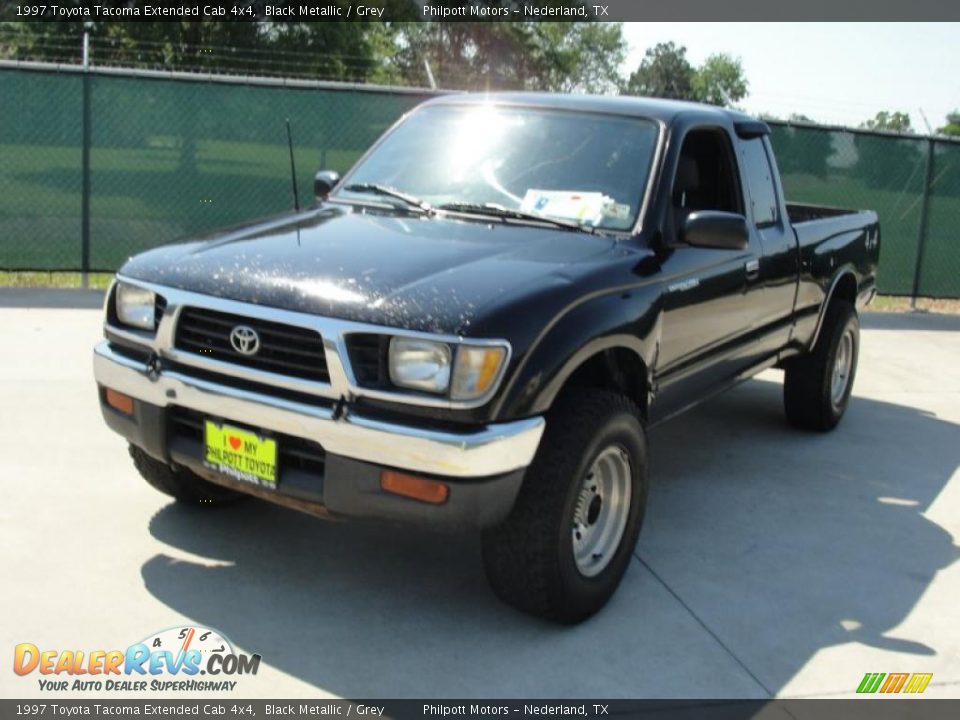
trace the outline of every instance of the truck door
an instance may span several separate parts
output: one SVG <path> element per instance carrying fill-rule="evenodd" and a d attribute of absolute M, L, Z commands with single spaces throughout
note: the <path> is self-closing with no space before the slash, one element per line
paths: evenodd
<path fill-rule="evenodd" d="M 664 282 L 662 340 L 655 373 L 657 400 L 654 411 L 659 418 L 673 413 L 718 388 L 730 383 L 755 360 L 753 339 L 759 313 L 756 291 L 762 252 L 761 242 L 757 232 L 751 230 L 749 244 L 746 249 L 719 249 L 689 246 L 682 242 L 681 231 L 687 216 L 694 211 L 715 210 L 745 215 L 746 211 L 737 160 L 728 129 L 720 127 L 698 127 L 687 132 L 681 146 L 672 187 L 672 209 L 664 228 L 673 249 L 663 262 Z"/>
<path fill-rule="evenodd" d="M 776 351 L 787 345 L 792 321 L 798 276 L 798 248 L 796 234 L 781 209 L 773 157 L 768 138 L 764 135 L 738 141 L 739 159 L 747 197 L 748 221 L 752 223 L 760 240 L 762 251 L 753 281 L 759 292 L 755 294 L 757 352 L 761 355 Z"/>

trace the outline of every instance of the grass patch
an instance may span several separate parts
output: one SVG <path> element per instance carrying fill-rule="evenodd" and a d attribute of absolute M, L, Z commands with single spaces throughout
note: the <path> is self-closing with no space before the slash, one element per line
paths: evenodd
<path fill-rule="evenodd" d="M 946 314 L 960 314 L 960 299 L 917 298 L 915 305 L 909 297 L 883 295 L 878 295 L 868 307 L 868 311 L 897 313 L 924 312 Z"/>
<path fill-rule="evenodd" d="M 82 287 L 82 273 L 70 272 L 10 272 L 0 271 L 0 287 L 35 288 L 59 288 L 76 289 Z M 93 289 L 107 289 L 115 276 L 111 273 L 90 273 L 89 278 L 89 287 Z"/>

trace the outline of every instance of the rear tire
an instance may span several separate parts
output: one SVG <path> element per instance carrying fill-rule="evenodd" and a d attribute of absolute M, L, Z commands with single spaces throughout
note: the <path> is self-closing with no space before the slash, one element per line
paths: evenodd
<path fill-rule="evenodd" d="M 576 624 L 600 610 L 615 592 L 633 555 L 648 500 L 646 442 L 637 407 L 628 398 L 608 391 L 574 388 L 558 401 L 547 420 L 547 429 L 533 463 L 528 470 L 512 512 L 502 524 L 484 531 L 482 541 L 484 567 L 493 592 L 504 602 L 524 612 L 564 624 Z"/>
<path fill-rule="evenodd" d="M 186 468 L 180 467 L 172 467 L 152 457 L 136 446 L 131 444 L 128 449 L 137 469 L 150 486 L 163 493 L 173 497 L 178 501 L 187 504 L 209 507 L 230 505 L 244 499 L 248 496 L 209 482 Z"/>
<path fill-rule="evenodd" d="M 784 390 L 784 405 L 787 419 L 798 428 L 824 432 L 833 429 L 841 419 L 848 405 L 856 372 L 859 352 L 859 321 L 854 306 L 847 301 L 833 300 L 828 307 L 817 343 L 810 353 L 790 360 L 785 367 Z"/>

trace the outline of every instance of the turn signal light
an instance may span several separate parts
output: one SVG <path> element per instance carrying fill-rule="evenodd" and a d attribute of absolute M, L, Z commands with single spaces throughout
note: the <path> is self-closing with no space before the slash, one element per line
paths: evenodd
<path fill-rule="evenodd" d="M 393 471 L 384 471 L 381 475 L 381 488 L 388 492 L 432 504 L 442 504 L 446 502 L 449 496 L 449 486 L 442 482 L 408 475 Z"/>
<path fill-rule="evenodd" d="M 106 398 L 107 404 L 116 410 L 126 415 L 134 415 L 134 401 L 132 397 L 123 394 L 107 387 L 106 392 Z"/>

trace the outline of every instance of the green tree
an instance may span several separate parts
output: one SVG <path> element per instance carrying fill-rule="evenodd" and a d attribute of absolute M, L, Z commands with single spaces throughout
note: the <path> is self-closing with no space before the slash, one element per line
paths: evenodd
<path fill-rule="evenodd" d="M 731 106 L 746 96 L 748 87 L 740 59 L 724 53 L 718 53 L 709 56 L 701 67 L 695 69 L 691 82 L 693 95 L 698 101 L 719 106 Z"/>
<path fill-rule="evenodd" d="M 322 23 L 281 23 L 261 21 L 203 21 L 177 22 L 70 22 L 0 23 L 0 57 L 75 63 L 80 61 L 84 29 L 90 31 L 93 64 L 155 68 L 173 70 L 228 72 L 258 75 L 290 76 L 362 82 L 384 80 L 381 70 L 386 66 L 385 58 L 393 54 L 393 31 L 389 24 L 377 22 Z"/>
<path fill-rule="evenodd" d="M 619 73 L 627 48 L 620 23 L 576 22 L 539 23 L 535 22 L 405 22 L 419 17 L 407 0 L 384 0 L 391 16 L 405 21 L 377 22 L 267 22 L 264 17 L 245 22 L 215 21 L 119 23 L 101 22 L 0 22 L 0 57 L 75 63 L 80 61 L 84 28 L 90 28 L 94 64 L 282 76 L 393 84 L 428 84 L 425 60 L 442 87 L 469 89 L 509 88 L 566 92 L 615 92 L 622 79 Z M 513 0 L 478 0 L 481 5 L 509 9 L 517 3 Z M 62 6 L 80 7 L 82 0 L 64 0 Z M 10 17 L 9 10 L 0 9 L 0 18 Z M 580 5 L 579 0 L 562 0 L 567 5 Z"/>
<path fill-rule="evenodd" d="M 939 128 L 937 132 L 942 135 L 955 136 L 960 136 L 960 111 L 955 111 L 947 115 L 947 124 L 943 127 Z"/>
<path fill-rule="evenodd" d="M 357 82 L 388 82 L 401 80 L 389 72 L 386 59 L 392 55 L 395 32 L 388 24 L 377 22 L 313 22 L 309 23 L 263 23 L 264 32 L 270 52 L 264 60 L 270 63 L 271 75 L 292 75 Z"/>
<path fill-rule="evenodd" d="M 646 50 L 645 55 L 638 68 L 630 76 L 623 88 L 624 94 L 688 100 L 692 100 L 696 97 L 693 88 L 695 72 L 686 57 L 686 48 L 671 42 L 658 44 Z"/>
<path fill-rule="evenodd" d="M 884 111 L 880 111 L 873 118 L 868 120 L 861 124 L 862 128 L 903 133 L 912 133 L 911 120 L 909 114 L 897 111 L 893 112 Z"/>
<path fill-rule="evenodd" d="M 620 23 L 582 23 L 532 23 L 534 31 L 532 45 L 537 62 L 537 71 L 532 83 L 533 88 L 561 92 L 611 93 L 616 91 L 621 81 L 620 69 L 626 57 L 627 45 Z"/>
<path fill-rule="evenodd" d="M 425 64 L 429 67 L 438 85 L 445 88 L 486 89 L 503 88 L 565 92 L 612 92 L 620 82 L 619 69 L 626 54 L 626 43 L 619 23 L 540 23 L 532 22 L 432 23 L 404 23 L 396 25 L 396 52 L 387 62 L 398 74 L 418 84 L 426 84 L 428 80 Z"/>

